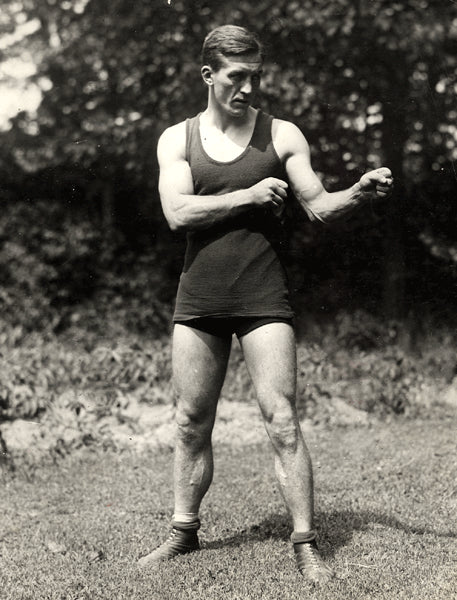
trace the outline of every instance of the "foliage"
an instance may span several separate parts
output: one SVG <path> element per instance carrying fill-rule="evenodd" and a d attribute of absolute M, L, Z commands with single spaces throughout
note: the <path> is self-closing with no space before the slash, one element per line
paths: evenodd
<path fill-rule="evenodd" d="M 167 236 L 157 197 L 156 141 L 163 128 L 200 110 L 205 102 L 203 85 L 199 85 L 198 53 L 206 31 L 224 22 L 243 24 L 259 32 L 269 51 L 264 80 L 262 106 L 273 114 L 297 122 L 311 143 L 314 166 L 330 189 L 352 184 L 364 170 L 388 163 L 397 179 L 397 196 L 386 207 L 370 208 L 329 235 L 305 223 L 294 233 L 295 254 L 290 261 L 297 272 L 307 267 L 308 300 L 329 307 L 331 299 L 320 294 L 330 283 L 345 291 L 339 295 L 347 307 L 354 289 L 355 305 L 403 315 L 413 303 L 428 307 L 445 281 L 454 289 L 454 265 L 445 249 L 456 246 L 456 183 L 454 162 L 457 157 L 454 97 L 457 73 L 457 6 L 451 2 L 438 3 L 425 0 L 352 2 L 348 0 L 257 2 L 208 2 L 204 0 L 142 0 L 132 4 L 124 0 L 71 0 L 36 3 L 30 0 L 20 0 L 9 7 L 0 25 L 9 32 L 17 32 L 25 22 L 38 24 L 31 33 L 4 47 L 2 60 L 34 57 L 37 72 L 30 77 L 44 97 L 36 114 L 21 111 L 4 134 L 0 160 L 0 172 L 6 171 L 4 195 L 20 195 L 10 176 L 13 168 L 17 183 L 34 173 L 44 196 L 72 214 L 79 210 L 109 247 L 113 242 L 113 229 L 126 235 L 132 244 L 142 237 L 148 245 L 174 252 L 174 238 Z"/>
<path fill-rule="evenodd" d="M 424 0 L 352 2 L 348 0 L 208 2 L 204 0 L 45 0 L 18 0 L 7 5 L 0 18 L 0 62 L 3 67 L 0 85 L 12 85 L 11 64 L 36 64 L 27 78 L 43 97 L 37 111 L 20 111 L 0 134 L 0 284 L 0 342 L 2 349 L 0 402 L 8 406 L 4 418 L 58 418 L 60 409 L 74 425 L 68 445 L 102 437 L 100 415 L 122 414 L 124 402 L 163 402 L 169 395 L 168 345 L 160 337 L 168 332 L 171 309 L 182 256 L 183 239 L 167 232 L 157 194 L 156 142 L 165 127 L 201 110 L 205 102 L 204 86 L 199 83 L 198 53 L 206 31 L 229 20 L 258 31 L 269 50 L 260 105 L 274 115 L 295 121 L 310 141 L 314 166 L 329 190 L 352 184 L 364 170 L 386 164 L 392 168 L 398 185 L 395 198 L 385 205 L 369 205 L 346 221 L 325 229 L 308 223 L 291 200 L 287 225 L 290 244 L 288 261 L 297 315 L 334 323 L 322 340 L 299 347 L 299 402 L 301 414 L 320 422 L 331 420 L 332 398 L 340 397 L 354 408 L 381 415 L 413 411 L 420 398 L 446 378 L 434 357 L 413 358 L 400 339 L 399 330 L 408 327 L 421 341 L 431 314 L 448 327 L 455 326 L 457 225 L 455 161 L 457 157 L 455 93 L 457 82 L 457 4 Z M 230 370 L 224 390 L 226 399 L 253 398 L 245 369 Z M 447 371 L 453 370 L 452 334 L 445 349 Z M 403 317 L 404 321 L 381 320 L 381 312 Z M 233 366 L 239 366 L 242 357 L 234 351 Z M 86 399 L 97 409 L 87 410 Z"/>
<path fill-rule="evenodd" d="M 2 315 L 0 334 L 6 335 L 13 327 L 19 337 L 31 331 L 56 332 L 80 325 L 79 306 L 84 311 L 84 329 L 93 334 L 98 330 L 107 333 L 111 330 L 122 331 L 162 332 L 166 330 L 169 316 L 167 279 L 157 267 L 157 252 L 149 250 L 138 256 L 127 246 L 120 235 L 108 244 L 95 225 L 65 212 L 64 207 L 45 201 L 27 201 L 8 205 L 0 217 L 0 278 L 3 284 L 0 296 Z M 162 263 L 167 268 L 167 260 Z"/>
<path fill-rule="evenodd" d="M 170 376 L 169 355 L 168 344 L 157 339 L 144 344 L 119 342 L 110 347 L 100 343 L 90 350 L 83 347 L 72 348 L 70 344 L 62 344 L 57 340 L 44 342 L 41 337 L 35 336 L 25 344 L 11 349 L 2 357 L 0 364 L 0 400 L 8 408 L 3 414 L 4 418 L 34 418 L 51 406 L 56 398 L 65 393 L 88 393 L 100 398 L 108 406 L 115 404 L 118 399 L 132 393 L 138 401 L 152 404 L 168 402 L 171 396 L 169 388 Z"/>
<path fill-rule="evenodd" d="M 450 3 L 441 6 L 422 0 L 385 3 L 379 0 L 352 4 L 345 0 L 329 2 L 259 2 L 255 8 L 248 2 L 207 3 L 200 0 L 166 3 L 161 0 L 143 0 L 132 5 L 124 0 L 90 2 L 73 1 L 40 5 L 24 1 L 19 14 L 39 19 L 42 26 L 31 36 L 34 43 L 42 46 L 42 58 L 36 78 L 47 89 L 35 122 L 40 134 L 27 156 L 27 147 L 21 148 L 22 159 L 47 165 L 66 162 L 96 169 L 98 177 L 111 176 L 117 164 L 143 178 L 150 169 L 156 138 L 163 127 L 199 109 L 204 99 L 203 87 L 197 88 L 199 47 L 207 30 L 220 23 L 235 22 L 258 30 L 271 52 L 264 85 L 266 105 L 276 114 L 293 117 L 319 147 L 318 169 L 338 178 L 342 168 L 349 172 L 376 165 L 389 154 L 382 125 L 384 113 L 400 112 L 390 126 L 407 127 L 403 150 L 409 169 L 407 176 L 412 181 L 423 181 L 431 166 L 423 160 L 438 153 L 433 164 L 438 170 L 456 156 L 453 98 L 455 79 L 456 8 Z M 408 95 L 407 103 L 395 87 L 401 82 Z M 435 133 L 426 127 L 431 119 L 436 124 Z M 27 130 L 27 115 L 18 121 Z M 397 60 L 397 69 L 391 69 L 390 59 Z"/>
<path fill-rule="evenodd" d="M 309 349 L 305 346 L 299 353 L 299 385 L 298 389 L 299 407 L 304 414 L 316 418 L 321 422 L 332 420 L 333 398 L 340 398 L 355 409 L 382 416 L 390 414 L 413 413 L 419 410 L 422 390 L 426 388 L 427 377 L 418 372 L 417 362 L 397 347 L 368 352 L 353 352 L 342 350 L 322 358 L 322 349 Z"/>
<path fill-rule="evenodd" d="M 0 358 L 0 420 L 29 441 L 25 442 L 32 455 L 65 455 L 85 446 L 111 448 L 124 447 L 135 436 L 154 436 L 158 426 L 171 427 L 173 398 L 171 375 L 169 336 L 155 338 L 143 333 L 131 333 L 122 337 L 104 338 L 73 327 L 59 337 L 36 334 L 18 340 L 14 331 L 4 344 L 5 350 Z M 454 376 L 455 352 L 452 337 L 424 342 L 421 357 L 405 352 L 380 322 L 370 324 L 379 335 L 370 339 L 375 342 L 363 349 L 353 343 L 366 339 L 346 334 L 359 328 L 364 331 L 363 318 L 369 326 L 372 317 L 360 313 L 353 322 L 348 314 L 340 316 L 332 327 L 321 327 L 319 331 L 298 343 L 298 377 L 297 404 L 300 417 L 318 425 L 339 425 L 368 422 L 368 418 L 384 419 L 397 414 L 415 416 L 436 406 L 442 392 Z M 238 346 L 235 342 L 221 398 L 223 405 L 256 404 L 254 392 Z M 21 432 L 28 421 L 34 421 L 33 432 Z M 164 415 L 156 410 L 161 407 L 166 409 Z M 18 450 L 11 448 L 13 458 Z M 29 447 L 33 438 L 33 451 Z"/>

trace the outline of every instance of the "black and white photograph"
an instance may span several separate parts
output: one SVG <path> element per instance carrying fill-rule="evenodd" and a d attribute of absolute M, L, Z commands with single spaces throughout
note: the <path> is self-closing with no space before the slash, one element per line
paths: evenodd
<path fill-rule="evenodd" d="M 450 600 L 457 597 L 457 7 L 456 0 L 136 0 L 0 0 L 0 507 L 0 590 L 4 600 L 399 600 Z"/>

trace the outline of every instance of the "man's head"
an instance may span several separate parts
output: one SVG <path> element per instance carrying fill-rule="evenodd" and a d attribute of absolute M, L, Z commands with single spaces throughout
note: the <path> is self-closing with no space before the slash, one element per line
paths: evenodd
<path fill-rule="evenodd" d="M 202 64 L 210 66 L 215 71 L 219 70 L 224 63 L 223 58 L 232 58 L 258 54 L 262 63 L 264 58 L 264 48 L 256 35 L 245 28 L 233 25 L 225 25 L 216 28 L 209 33 L 205 38 L 202 49 Z"/>
<path fill-rule="evenodd" d="M 203 79 L 210 91 L 209 97 L 211 105 L 219 107 L 222 111 L 239 117 L 244 115 L 254 100 L 260 84 L 264 53 L 262 46 L 256 35 L 241 27 L 230 25 L 225 25 L 217 28 L 209 33 L 205 39 L 202 52 L 203 65 L 201 70 Z"/>

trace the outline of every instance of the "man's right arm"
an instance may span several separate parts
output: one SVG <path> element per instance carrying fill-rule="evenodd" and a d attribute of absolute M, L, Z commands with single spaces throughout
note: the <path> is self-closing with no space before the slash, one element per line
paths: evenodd
<path fill-rule="evenodd" d="M 160 170 L 159 185 L 159 191 L 164 214 L 172 231 L 205 229 L 228 218 L 239 214 L 253 206 L 270 206 L 273 210 L 281 207 L 287 195 L 287 182 L 274 178 L 267 178 L 249 188 L 221 195 L 209 196 L 195 195 L 190 167 L 185 157 L 185 146 L 186 140 L 185 121 L 166 130 L 159 139 L 157 152 Z"/>

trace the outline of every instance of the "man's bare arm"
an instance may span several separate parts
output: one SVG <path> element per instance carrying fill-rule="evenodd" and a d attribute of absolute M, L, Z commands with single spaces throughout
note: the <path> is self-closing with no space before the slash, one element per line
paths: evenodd
<path fill-rule="evenodd" d="M 278 121 L 274 131 L 274 142 L 279 155 L 282 156 L 292 189 L 297 199 L 311 220 L 317 220 L 327 223 L 335 220 L 371 199 L 388 197 L 391 193 L 393 182 L 391 171 L 385 167 L 366 173 L 350 188 L 341 191 L 328 193 L 311 167 L 309 145 L 300 130 L 290 122 Z"/>
<path fill-rule="evenodd" d="M 269 205 L 273 209 L 281 207 L 287 195 L 287 182 L 274 178 L 268 178 L 249 188 L 221 195 L 209 196 L 195 195 L 190 166 L 185 157 L 185 123 L 181 123 L 166 130 L 162 135 L 159 141 L 157 150 L 160 170 L 159 189 L 163 212 L 172 231 L 204 229 L 209 227 L 216 223 L 237 215 L 253 206 Z"/>

